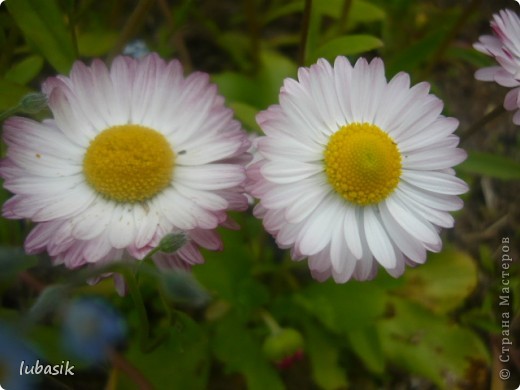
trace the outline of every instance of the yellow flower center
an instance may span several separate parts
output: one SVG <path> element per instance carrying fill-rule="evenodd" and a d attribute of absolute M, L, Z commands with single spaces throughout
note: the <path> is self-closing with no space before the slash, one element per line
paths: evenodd
<path fill-rule="evenodd" d="M 115 201 L 132 203 L 144 201 L 154 196 L 166 187 L 171 181 L 175 160 L 175 155 L 170 145 L 164 136 L 158 132 L 146 127 L 131 124 L 111 127 L 100 133 L 90 144 L 86 152 L 83 162 L 83 169 L 87 182 L 98 192 Z"/>
<path fill-rule="evenodd" d="M 388 134 L 375 125 L 368 123 L 352 123 L 342 127 L 330 137 L 324 153 L 325 170 L 329 182 L 335 191 L 351 202 L 363 206 L 378 203 L 390 195 L 399 183 L 401 172 L 401 155 L 395 143 Z"/>

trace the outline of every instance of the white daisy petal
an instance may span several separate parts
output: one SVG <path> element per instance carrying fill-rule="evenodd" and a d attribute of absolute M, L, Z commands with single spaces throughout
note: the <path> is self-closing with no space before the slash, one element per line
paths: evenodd
<path fill-rule="evenodd" d="M 391 242 L 376 213 L 373 207 L 365 207 L 364 212 L 364 228 L 368 246 L 377 261 L 385 268 L 394 268 L 396 265 L 396 257 Z"/>
<path fill-rule="evenodd" d="M 433 149 L 404 155 L 403 164 L 403 169 L 428 170 L 435 170 L 444 169 L 459 164 L 466 159 L 467 155 L 464 150 L 455 148 L 450 149 L 442 148 Z"/>
<path fill-rule="evenodd" d="M 330 233 L 327 228 L 331 223 L 337 211 L 337 204 L 329 195 L 322 203 L 309 217 L 305 222 L 302 229 L 299 233 L 298 239 L 299 243 L 299 247 L 298 248 L 301 253 L 307 255 L 312 255 L 324 249 L 330 240 Z"/>
<path fill-rule="evenodd" d="M 284 157 L 288 160 L 307 162 L 320 161 L 323 157 L 321 151 L 317 148 L 311 148 L 304 144 L 299 143 L 295 140 L 284 138 L 277 138 L 275 141 L 267 138 L 263 138 L 258 141 L 259 149 L 262 155 L 268 158 L 278 156 Z"/>
<path fill-rule="evenodd" d="M 281 163 L 268 163 L 263 166 L 261 170 L 261 173 L 272 182 L 283 184 L 304 180 L 309 178 L 323 171 L 323 167 L 318 164 L 315 164 L 287 162 Z"/>
<path fill-rule="evenodd" d="M 351 103 L 351 94 L 345 89 L 345 85 L 349 85 L 351 80 L 353 68 L 348 60 L 344 57 L 341 56 L 336 58 L 334 66 L 335 90 L 339 105 L 342 112 L 345 123 L 349 123 L 354 122 Z"/>
<path fill-rule="evenodd" d="M 457 195 L 462 194 L 468 191 L 468 187 L 466 183 L 460 179 L 452 175 L 438 172 L 412 171 L 404 169 L 402 173 L 402 179 L 415 186 L 430 191 L 450 195 Z"/>
<path fill-rule="evenodd" d="M 339 274 L 341 274 L 343 269 L 347 267 L 347 258 L 348 248 L 346 247 L 346 243 L 344 239 L 344 228 L 341 219 L 337 218 L 336 219 L 331 227 L 332 233 L 330 248 L 330 262 L 332 269 Z M 351 272 L 354 270 L 355 261 L 351 261 Z M 323 253 L 327 253 L 324 250 Z"/>
<path fill-rule="evenodd" d="M 395 278 L 399 277 L 404 273 L 406 261 L 402 253 L 397 250 L 397 248 L 395 248 L 395 252 L 397 257 L 395 267 L 386 269 L 389 274 Z"/>
<path fill-rule="evenodd" d="M 90 66 L 76 61 L 69 76 L 56 76 L 44 82 L 42 89 L 54 118 L 39 123 L 25 118 L 11 118 L 5 122 L 3 137 L 8 148 L 5 159 L 0 162 L 0 175 L 4 180 L 4 186 L 15 194 L 3 205 L 3 214 L 8 218 L 29 218 L 38 223 L 27 239 L 25 248 L 32 253 L 47 251 L 55 263 L 75 268 L 90 263 L 102 264 L 134 258 L 141 259 L 160 242 L 166 234 L 184 232 L 189 240 L 170 263 L 184 268 L 202 261 L 199 245 L 212 250 L 221 248 L 214 230 L 217 226 L 236 227 L 226 215 L 229 209 L 245 209 L 248 203 L 244 193 L 245 165 L 250 159 L 248 137 L 218 94 L 216 85 L 211 83 L 207 74 L 197 73 L 185 77 L 179 61 L 166 62 L 154 53 L 141 59 L 116 57 L 109 69 L 101 60 L 94 60 Z M 198 230 L 193 239 L 188 238 L 192 229 Z"/>
<path fill-rule="evenodd" d="M 382 60 L 376 59 L 369 62 L 360 58 L 353 67 L 345 57 L 337 57 L 332 68 L 324 59 L 309 68 L 300 68 L 297 80 L 286 79 L 280 93 L 280 103 L 258 114 L 257 121 L 266 134 L 256 141 L 259 153 L 255 157 L 255 162 L 248 167 L 248 190 L 261 201 L 254 209 L 254 215 L 262 219 L 265 227 L 282 249 L 289 249 L 295 262 L 307 257 L 312 276 L 321 281 L 331 277 L 340 284 L 352 278 L 366 280 L 376 276 L 378 263 L 396 278 L 404 272 L 405 264 L 418 264 L 426 261 L 426 250 L 437 251 L 443 246 L 438 233 L 442 227 L 452 227 L 454 219 L 448 212 L 462 208 L 462 202 L 456 195 L 467 191 L 467 185 L 456 177 L 452 167 L 465 159 L 466 153 L 457 147 L 459 140 L 453 133 L 459 121 L 441 116 L 443 103 L 429 92 L 429 84 L 421 83 L 411 87 L 409 75 L 400 73 L 387 83 Z"/>
<path fill-rule="evenodd" d="M 452 216 L 446 212 L 437 210 L 424 205 L 423 203 L 417 201 L 412 197 L 408 196 L 408 194 L 400 190 L 396 190 L 396 194 L 405 201 L 407 205 L 415 211 L 417 215 L 437 226 L 445 228 L 451 228 L 454 224 L 454 220 Z"/>
<path fill-rule="evenodd" d="M 321 187 L 315 187 L 310 189 L 303 193 L 300 193 L 300 196 L 293 202 L 288 205 L 285 212 L 285 217 L 287 221 L 292 223 L 296 223 L 300 222 L 308 217 L 321 203 L 328 193 Z"/>
<path fill-rule="evenodd" d="M 417 215 L 417 214 L 407 208 L 403 202 L 396 196 L 391 196 L 379 207 L 383 208 L 387 208 L 388 211 L 401 226 L 405 230 L 411 235 L 425 243 L 432 244 L 436 244 L 440 242 L 438 234 L 431 224 Z"/>
<path fill-rule="evenodd" d="M 73 142 L 82 147 L 87 147 L 90 140 L 94 138 L 96 134 L 94 128 L 90 125 L 90 121 L 83 114 L 78 112 L 79 110 L 74 108 L 77 101 L 71 101 L 72 97 L 67 97 L 65 88 L 57 85 L 48 93 L 48 104 L 50 109 L 52 110 L 57 127 L 68 137 L 69 141 Z"/>
<path fill-rule="evenodd" d="M 363 231 L 361 229 L 361 239 L 363 247 L 363 254 L 362 258 L 357 261 L 356 264 L 353 275 L 354 278 L 358 280 L 365 280 L 373 278 L 376 274 L 377 270 L 373 256 L 368 247 Z"/>
<path fill-rule="evenodd" d="M 133 210 L 135 211 L 135 215 L 137 230 L 135 245 L 138 249 L 146 246 L 152 241 L 152 239 L 156 233 L 160 221 L 159 214 L 160 211 L 156 208 L 146 210 L 142 207 L 137 207 Z"/>
<path fill-rule="evenodd" d="M 402 115 L 401 111 L 405 110 L 406 106 L 403 102 L 407 103 L 406 99 L 410 99 L 408 91 L 410 84 L 410 78 L 408 74 L 402 72 L 395 75 L 384 89 L 382 99 L 375 116 L 374 123 L 383 129 L 387 129 L 392 121 Z"/>
<path fill-rule="evenodd" d="M 109 239 L 112 246 L 117 249 L 123 249 L 130 245 L 135 239 L 137 231 L 133 215 L 133 209 L 124 205 L 117 205 L 112 211 L 112 215 L 109 223 L 107 227 Z"/>
<path fill-rule="evenodd" d="M 361 211 L 358 207 L 347 207 L 345 212 L 344 219 L 344 228 L 345 238 L 348 248 L 352 252 L 356 259 L 361 259 L 363 255 L 361 237 L 360 227 L 363 222 L 363 215 Z"/>
<path fill-rule="evenodd" d="M 504 108 L 511 111 L 517 109 L 520 105 L 520 88 L 514 88 L 507 93 L 505 98 L 504 101 Z"/>
<path fill-rule="evenodd" d="M 314 110 L 308 103 L 302 107 L 299 104 L 301 99 L 296 99 L 288 89 L 287 91 L 280 94 L 280 103 L 290 119 L 294 124 L 293 127 L 303 134 L 315 144 L 319 144 L 327 140 L 322 131 L 326 131 L 327 127 L 325 123 L 321 122 Z M 290 80 L 286 80 L 286 87 L 291 85 Z M 307 99 L 302 102 L 307 103 Z"/>
<path fill-rule="evenodd" d="M 7 144 L 19 146 L 27 150 L 32 152 L 35 157 L 40 158 L 43 156 L 50 156 L 64 160 L 73 163 L 81 164 L 83 155 L 83 149 L 65 137 L 52 123 L 39 123 L 27 118 L 18 117 L 8 118 L 4 125 L 3 132 L 4 139 Z"/>
<path fill-rule="evenodd" d="M 115 98 L 112 104 L 112 112 L 114 116 L 114 124 L 123 124 L 130 123 L 131 101 L 133 93 L 132 82 L 135 76 L 135 72 L 136 62 L 126 57 L 116 57 L 113 62 L 110 71 L 110 76 L 114 89 L 114 94 Z"/>
<path fill-rule="evenodd" d="M 520 17 L 515 11 L 505 9 L 493 15 L 493 19 L 490 24 L 493 31 L 494 36 L 486 35 L 479 37 L 479 41 L 473 45 L 475 49 L 485 54 L 494 58 L 497 62 L 498 66 L 487 67 L 477 70 L 475 74 L 475 79 L 483 81 L 493 81 L 502 86 L 506 87 L 513 88 L 506 96 L 504 102 L 504 109 L 511 111 L 516 111 L 513 117 L 513 123 L 520 125 L 520 87 L 520 65 Z"/>
<path fill-rule="evenodd" d="M 70 78 L 71 82 L 71 91 L 74 91 L 73 95 L 76 99 L 75 103 L 75 107 L 83 112 L 84 115 L 96 129 L 103 129 L 109 127 L 110 121 L 110 116 L 108 110 L 108 105 L 104 103 L 111 98 L 109 93 L 107 97 L 107 91 L 112 86 L 108 85 L 101 85 L 104 83 L 110 84 L 110 79 L 105 65 L 99 60 L 94 60 L 91 68 L 78 61 L 74 65 L 71 71 Z"/>
<path fill-rule="evenodd" d="M 458 120 L 451 118 L 438 117 L 437 120 L 430 125 L 422 129 L 422 130 L 399 142 L 399 146 L 400 152 L 404 154 L 410 152 L 423 148 L 428 148 L 432 144 L 438 141 L 442 141 L 446 137 L 453 133 L 458 126 Z"/>
<path fill-rule="evenodd" d="M 175 172 L 175 179 L 187 186 L 195 189 L 204 190 L 217 190 L 232 187 L 237 185 L 244 181 L 245 177 L 242 167 L 231 164 L 210 164 L 203 166 L 178 166 Z"/>
<path fill-rule="evenodd" d="M 423 263 L 426 259 L 426 251 L 420 240 L 416 239 L 405 230 L 401 226 L 395 219 L 386 207 L 381 207 L 380 210 L 383 223 L 386 231 L 395 245 L 396 245 L 401 252 L 411 260 L 416 263 Z"/>
<path fill-rule="evenodd" d="M 488 67 L 480 69 L 476 71 L 474 76 L 477 80 L 486 81 L 494 81 L 495 79 L 495 75 L 501 67 L 495 66 L 492 67 Z"/>
<path fill-rule="evenodd" d="M 407 195 L 414 198 L 416 201 L 420 202 L 429 207 L 440 210 L 447 211 L 455 211 L 460 210 L 463 206 L 462 200 L 456 196 L 440 194 L 436 192 L 432 192 L 421 189 L 402 181 L 399 185 L 399 188 L 395 191 L 399 191 L 400 188 L 406 191 Z M 439 191 L 438 187 L 435 191 Z"/>
<path fill-rule="evenodd" d="M 71 234 L 74 238 L 82 240 L 89 240 L 94 238 L 105 232 L 110 221 L 113 210 L 116 206 L 104 201 L 99 197 L 87 210 L 71 219 Z"/>

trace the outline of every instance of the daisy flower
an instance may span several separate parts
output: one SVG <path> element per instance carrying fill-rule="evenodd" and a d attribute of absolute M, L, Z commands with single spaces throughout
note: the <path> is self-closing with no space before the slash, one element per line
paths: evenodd
<path fill-rule="evenodd" d="M 456 196 L 468 190 L 466 184 L 455 176 L 452 167 L 465 159 L 466 153 L 457 147 L 459 138 L 452 134 L 458 125 L 458 120 L 440 115 L 444 104 L 429 92 L 429 85 L 423 82 L 411 88 L 409 76 L 405 73 L 398 74 L 388 83 L 385 78 L 383 61 L 375 59 L 370 63 L 361 58 L 353 67 L 345 57 L 337 57 L 333 67 L 323 58 L 309 68 L 299 68 L 298 80 L 286 79 L 280 93 L 280 103 L 258 114 L 257 121 L 265 133 L 258 141 L 258 149 L 262 158 L 248 168 L 248 190 L 260 200 L 254 211 L 257 217 L 262 218 L 266 230 L 272 234 L 281 248 L 290 248 L 294 260 L 307 258 L 312 275 L 320 281 L 332 276 L 336 282 L 345 282 L 352 277 L 361 280 L 372 278 L 377 272 L 377 262 L 395 277 L 401 275 L 406 266 L 425 262 L 427 250 L 436 252 L 441 249 L 440 228 L 453 227 L 454 219 L 448 212 L 462 208 L 462 201 Z"/>
<path fill-rule="evenodd" d="M 501 10 L 498 14 L 494 14 L 491 23 L 494 35 L 484 35 L 480 37 L 478 42 L 474 44 L 474 48 L 479 51 L 494 58 L 498 62 L 498 66 L 487 67 L 478 70 L 475 74 L 476 79 L 484 81 L 494 81 L 502 86 L 512 88 L 505 97 L 504 104 L 505 109 L 511 111 L 517 110 L 513 117 L 513 121 L 516 125 L 520 125 L 520 18 L 516 13 L 510 10 Z"/>
<path fill-rule="evenodd" d="M 247 209 L 247 199 L 243 192 L 249 140 L 218 93 L 216 85 L 210 83 L 207 73 L 195 73 L 185 77 L 179 61 L 166 62 L 153 54 L 138 60 L 122 56 L 116 58 L 109 69 L 98 59 L 89 67 L 80 62 L 75 63 L 69 77 L 59 76 L 48 79 L 42 89 L 54 118 L 40 122 L 20 117 L 14 117 L 5 122 L 3 136 L 8 148 L 6 158 L 1 162 L 0 175 L 5 179 L 4 187 L 15 195 L 4 204 L 3 216 L 13 219 L 27 218 L 37 223 L 24 242 L 27 253 L 48 252 L 55 262 L 73 268 L 92 263 L 103 264 L 114 260 L 141 259 L 167 234 L 185 232 L 188 242 L 174 254 L 158 253 L 155 258 L 161 266 L 189 266 L 203 261 L 199 248 L 220 249 L 221 243 L 214 229 L 219 225 L 234 226 L 227 216 L 227 210 Z"/>

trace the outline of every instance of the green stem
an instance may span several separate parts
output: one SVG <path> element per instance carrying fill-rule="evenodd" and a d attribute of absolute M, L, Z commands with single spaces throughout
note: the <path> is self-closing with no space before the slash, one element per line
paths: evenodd
<path fill-rule="evenodd" d="M 146 256 L 140 261 L 145 262 L 149 260 L 153 257 L 153 255 L 159 252 L 160 252 L 161 248 L 158 244 L 157 246 L 150 250 L 146 255 Z"/>
<path fill-rule="evenodd" d="M 128 19 L 115 44 L 110 56 L 112 58 L 119 54 L 122 50 L 128 41 L 135 36 L 141 27 L 147 15 L 149 10 L 153 4 L 155 0 L 140 0 L 136 7 Z"/>
<path fill-rule="evenodd" d="M 12 58 L 15 50 L 17 41 L 19 37 L 19 30 L 17 26 L 16 26 L 14 22 L 10 22 L 11 24 L 7 38 L 2 47 L 2 50 L 0 50 L 0 75 L 4 76 L 3 75 L 11 63 Z M 10 20 L 10 18 L 7 19 Z"/>
<path fill-rule="evenodd" d="M 506 112 L 505 108 L 501 104 L 492 110 L 477 121 L 464 131 L 460 136 L 461 142 L 465 141 L 479 130 L 484 127 L 484 125 L 490 122 Z"/>
<path fill-rule="evenodd" d="M 338 24 L 338 30 L 339 34 L 341 34 L 345 31 L 352 4 L 352 0 L 344 0 L 342 9 Z"/>
<path fill-rule="evenodd" d="M 171 40 L 173 45 L 177 50 L 177 52 L 185 71 L 189 74 L 193 67 L 190 54 L 183 37 L 183 33 L 181 29 L 184 17 L 178 17 L 174 19 L 167 0 L 158 0 L 158 5 L 165 19 L 168 29 L 168 34 L 171 35 Z M 192 2 L 189 0 L 179 9 L 187 15 Z"/>
<path fill-rule="evenodd" d="M 307 53 L 308 36 L 309 32 L 311 15 L 312 5 L 312 0 L 305 0 L 305 4 L 304 8 L 302 26 L 300 38 L 300 48 L 298 62 L 299 66 L 304 66 L 306 61 Z"/>
<path fill-rule="evenodd" d="M 143 352 L 148 350 L 149 346 L 149 342 L 150 328 L 146 309 L 137 280 L 134 274 L 131 270 L 124 273 L 126 284 L 127 282 L 128 289 L 138 313 L 139 320 L 140 336 L 140 341 L 141 349 Z"/>
<path fill-rule="evenodd" d="M 470 16 L 478 7 L 481 1 L 482 0 L 472 0 L 465 8 L 455 23 L 445 37 L 432 56 L 432 59 L 431 59 L 422 73 L 422 79 L 426 79 L 430 75 L 432 71 L 435 67 L 442 59 L 445 53 L 449 48 L 451 43 L 456 37 L 458 33 L 463 27 L 468 20 Z"/>
<path fill-rule="evenodd" d="M 281 332 L 283 330 L 282 329 L 277 322 L 270 313 L 263 309 L 260 311 L 260 315 L 262 319 L 271 332 L 271 334 L 275 335 Z"/>
<path fill-rule="evenodd" d="M 0 122 L 4 121 L 6 119 L 11 116 L 16 114 L 19 110 L 19 106 L 17 106 L 12 108 L 11 108 L 1 113 L 0 114 Z"/>
<path fill-rule="evenodd" d="M 75 1 L 72 1 L 69 9 L 68 10 L 68 22 L 69 32 L 71 36 L 72 43 L 75 57 L 77 60 L 79 57 L 79 53 L 77 37 L 75 25 L 76 25 L 76 19 L 75 15 L 76 11 L 75 7 L 76 3 Z"/>
<path fill-rule="evenodd" d="M 153 389 L 153 386 L 143 374 L 129 361 L 125 357 L 114 350 L 109 350 L 109 357 L 111 362 L 114 367 L 123 372 L 142 390 L 149 390 Z M 115 384 L 113 384 L 113 388 L 117 388 Z"/>
<path fill-rule="evenodd" d="M 259 51 L 260 44 L 259 33 L 259 25 L 257 16 L 258 14 L 256 7 L 256 0 L 246 0 L 244 5 L 246 18 L 248 23 L 249 33 L 251 48 L 251 53 L 253 65 L 252 71 L 254 75 L 259 68 L 260 64 Z"/>
<path fill-rule="evenodd" d="M 142 352 L 149 353 L 159 346 L 167 337 L 168 339 L 170 333 L 169 328 L 163 329 L 152 338 L 151 336 L 150 327 L 148 316 L 144 302 L 140 289 L 138 280 L 132 269 L 124 273 L 124 274 L 128 289 L 136 307 L 138 314 L 140 325 L 140 344 Z M 167 316 L 170 321 L 173 316 L 169 307 L 165 307 Z"/>

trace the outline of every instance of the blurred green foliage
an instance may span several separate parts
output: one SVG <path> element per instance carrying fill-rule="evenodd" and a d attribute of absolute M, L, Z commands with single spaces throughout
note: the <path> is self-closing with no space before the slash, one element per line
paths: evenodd
<path fill-rule="evenodd" d="M 459 213 L 462 232 L 445 234 L 445 249 L 396 281 L 382 271 L 374 281 L 339 284 L 312 281 L 305 263 L 291 263 L 288 254 L 277 249 L 251 214 L 239 215 L 242 231 L 222 232 L 225 250 L 221 253 L 205 253 L 206 263 L 193 268 L 193 276 L 178 273 L 164 274 L 145 264 L 137 272 L 131 266 L 117 265 L 123 274 L 136 275 L 134 296 L 117 297 L 110 279 L 93 286 L 84 286 L 84 280 L 95 274 L 52 267 L 47 256 L 26 256 L 20 248 L 30 227 L 27 222 L 0 220 L 0 319 L 20 329 L 51 364 L 69 358 L 59 343 L 61 310 L 72 296 L 103 295 L 122 311 L 128 322 L 130 337 L 111 364 L 99 367 L 78 366 L 93 388 L 130 389 L 151 384 L 158 389 L 366 389 L 420 388 L 469 389 L 502 388 L 489 367 L 498 360 L 489 347 L 500 334 L 498 298 L 501 292 L 499 254 L 500 237 L 509 236 L 513 243 L 520 235 L 513 221 L 494 227 L 501 210 L 508 209 L 508 200 L 492 208 L 478 183 L 493 179 L 496 186 L 517 185 L 520 174 L 517 128 L 510 151 L 498 141 L 490 147 L 481 139 L 470 144 L 469 159 L 458 168 L 474 188 L 467 196 L 467 208 Z M 414 81 L 429 80 L 437 94 L 449 96 L 447 85 L 455 78 L 450 72 L 462 68 L 468 84 L 476 84 L 471 73 L 478 67 L 490 65 L 490 60 L 470 47 L 481 31 L 487 32 L 489 18 L 501 3 L 478 8 L 475 1 L 461 2 L 394 0 L 343 0 L 313 1 L 270 0 L 175 1 L 7 0 L 0 8 L 0 110 L 15 110 L 24 95 L 38 90 L 44 78 L 60 73 L 67 74 L 75 59 L 114 58 L 136 37 L 166 58 L 179 57 L 187 69 L 208 71 L 248 132 L 260 132 L 254 115 L 277 101 L 284 78 L 296 76 L 298 65 L 310 65 L 322 56 L 331 62 L 337 55 L 383 57 L 389 77 L 400 71 L 410 72 Z M 265 312 L 282 328 L 296 329 L 303 337 L 304 359 L 280 370 L 261 349 L 271 330 Z M 511 271 L 510 284 L 516 314 L 520 281 L 515 263 Z M 76 389 L 74 379 L 56 377 L 52 379 Z M 473 235 L 480 217 L 487 235 Z M 500 106 L 502 96 L 481 106 Z M 308 24 L 304 35 L 301 30 L 309 4 Z M 466 114 L 447 104 L 450 115 Z M 2 188 L 1 201 L 10 196 Z M 47 112 L 34 115 L 43 119 Z"/>

